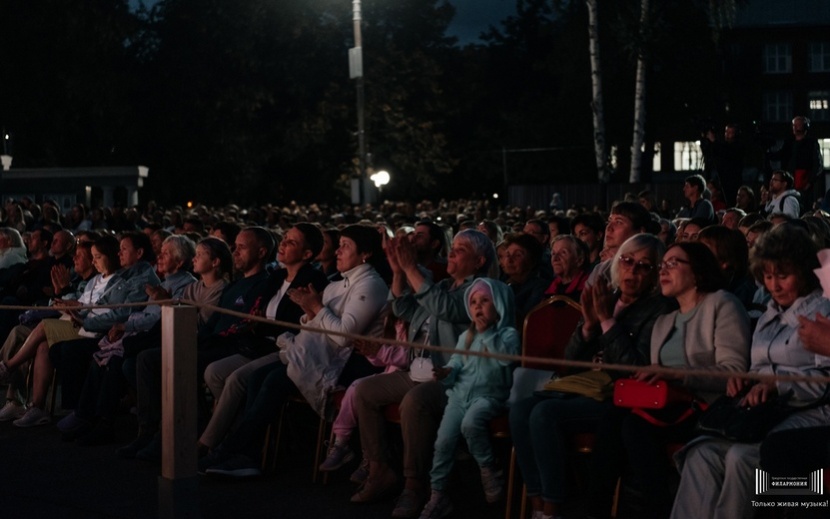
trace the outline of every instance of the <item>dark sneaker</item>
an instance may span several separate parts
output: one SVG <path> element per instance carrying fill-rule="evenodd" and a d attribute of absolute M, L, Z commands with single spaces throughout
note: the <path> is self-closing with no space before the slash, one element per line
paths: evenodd
<path fill-rule="evenodd" d="M 319 471 L 334 471 L 340 468 L 345 464 L 353 460 L 355 455 L 351 448 L 346 444 L 339 445 L 336 442 L 328 448 L 327 457 L 319 467 Z"/>
<path fill-rule="evenodd" d="M 91 425 L 91 421 L 79 417 L 74 411 L 59 421 L 56 425 L 59 431 L 63 433 L 69 433 L 74 431 Z"/>
<path fill-rule="evenodd" d="M 425 504 L 425 498 L 423 497 L 423 493 L 420 494 L 410 489 L 404 489 L 403 491 L 396 501 L 395 506 L 392 512 L 392 517 L 397 518 L 414 518 L 418 516 Z"/>
<path fill-rule="evenodd" d="M 160 463 L 162 454 L 161 435 L 158 431 L 146 446 L 135 453 L 135 459 L 136 459 L 153 463 Z"/>
<path fill-rule="evenodd" d="M 260 476 L 261 472 L 259 464 L 247 456 L 239 454 L 233 457 L 224 462 L 207 469 L 205 474 L 212 475 L 219 475 L 237 478 L 242 478 Z"/>
<path fill-rule="evenodd" d="M 139 432 L 138 436 L 130 443 L 118 449 L 117 452 L 120 457 L 126 459 L 136 459 L 137 452 L 147 447 L 153 440 L 156 434 L 152 433 L 147 433 Z"/>
<path fill-rule="evenodd" d="M 487 502 L 491 504 L 495 503 L 501 500 L 503 496 L 504 484 L 503 473 L 501 471 L 486 467 L 481 467 L 481 479 L 485 496 Z"/>
<path fill-rule="evenodd" d="M 367 479 L 369 475 L 369 461 L 364 458 L 359 466 L 350 476 L 350 481 L 356 484 L 363 484 Z"/>
<path fill-rule="evenodd" d="M 197 472 L 202 475 L 207 474 L 207 470 L 224 462 L 227 461 L 228 458 L 222 454 L 220 450 L 214 449 L 204 456 L 198 459 Z"/>
<path fill-rule="evenodd" d="M 390 468 L 386 467 L 380 474 L 370 474 L 363 485 L 351 498 L 351 503 L 370 503 L 375 502 L 381 499 L 391 492 L 397 485 L 397 476 Z"/>
<path fill-rule="evenodd" d="M 430 499 L 425 506 L 421 514 L 419 519 L 442 519 L 451 513 L 453 509 L 451 501 L 445 492 L 441 491 L 433 490 Z"/>

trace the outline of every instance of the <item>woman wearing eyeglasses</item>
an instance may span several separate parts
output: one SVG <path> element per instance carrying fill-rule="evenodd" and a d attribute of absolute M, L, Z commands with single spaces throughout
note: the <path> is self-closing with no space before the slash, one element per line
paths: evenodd
<path fill-rule="evenodd" d="M 737 443 L 711 436 L 701 437 L 684 449 L 676 459 L 681 470 L 681 479 L 671 515 L 673 519 L 705 517 L 716 519 L 753 517 L 755 510 L 752 505 L 755 494 L 753 483 L 756 468 L 767 470 L 777 469 L 771 456 L 783 432 L 830 425 L 830 405 L 828 401 L 828 384 L 821 381 L 777 379 L 773 381 L 751 381 L 732 377 L 725 385 L 727 395 L 733 397 L 745 392 L 741 404 L 752 409 L 767 403 L 790 408 L 762 443 Z M 827 377 L 830 373 L 830 359 L 823 350 L 817 350 L 815 333 L 822 333 L 814 326 L 830 314 L 830 301 L 822 295 L 821 285 L 814 271 L 820 266 L 817 256 L 818 247 L 808 233 L 798 226 L 786 223 L 774 228 L 758 240 L 751 254 L 751 270 L 756 279 L 763 283 L 772 296 L 766 310 L 759 319 L 752 338 L 750 373 L 766 375 L 806 377 Z M 827 444 L 812 436 L 813 445 L 800 445 L 800 451 L 813 449 L 817 461 L 825 452 Z M 786 468 L 793 470 L 799 466 L 797 458 L 791 458 Z M 809 442 L 811 438 L 790 436 L 790 441 Z M 795 515 L 804 518 L 806 511 L 801 509 Z M 770 472 L 770 476 L 785 476 L 785 473 Z M 826 517 L 826 511 L 815 516 Z M 789 455 L 798 456 L 794 450 Z"/>
<path fill-rule="evenodd" d="M 679 309 L 657 318 L 651 337 L 651 364 L 679 369 L 704 369 L 714 371 L 742 372 L 748 368 L 750 335 L 749 317 L 741 302 L 732 294 L 724 290 L 726 283 L 717 260 L 706 245 L 695 242 L 682 242 L 669 247 L 659 267 L 659 280 L 662 296 L 676 300 Z M 593 471 L 596 477 L 597 498 L 592 501 L 598 512 L 609 510 L 614 487 L 624 465 L 628 465 L 632 476 L 630 483 L 643 491 L 643 517 L 667 517 L 671 508 L 672 500 L 668 484 L 670 470 L 665 447 L 670 443 L 684 443 L 693 437 L 696 421 L 688 413 L 690 403 L 667 406 L 650 414 L 662 424 L 658 426 L 628 409 L 616 408 L 604 417 L 600 425 L 594 452 Z M 639 373 L 633 378 L 650 383 L 665 380 L 684 389 L 699 401 L 710 402 L 726 392 L 726 378 L 680 376 L 669 378 L 653 374 Z"/>
<path fill-rule="evenodd" d="M 583 317 L 566 349 L 566 359 L 622 364 L 643 365 L 648 364 L 650 338 L 655 320 L 667 310 L 667 301 L 657 291 L 657 266 L 663 257 L 664 247 L 658 237 L 648 234 L 636 234 L 620 245 L 611 265 L 611 286 L 599 282 L 584 291 L 581 298 Z M 599 420 L 612 405 L 610 401 L 597 401 L 588 397 L 556 398 L 534 396 L 517 402 L 511 409 L 510 422 L 517 458 L 531 501 L 534 519 L 557 516 L 565 499 L 565 461 L 571 434 L 594 431 Z"/>

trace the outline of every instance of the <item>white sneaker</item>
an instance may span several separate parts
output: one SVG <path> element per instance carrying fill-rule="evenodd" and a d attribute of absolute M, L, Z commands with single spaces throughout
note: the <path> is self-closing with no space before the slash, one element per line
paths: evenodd
<path fill-rule="evenodd" d="M 32 406 L 28 409 L 22 417 L 14 421 L 13 425 L 24 428 L 47 424 L 51 421 L 49 414 L 37 407 Z"/>
<path fill-rule="evenodd" d="M 5 405 L 0 410 L 0 422 L 4 421 L 15 420 L 22 417 L 25 412 L 25 407 L 13 400 L 7 400 Z"/>

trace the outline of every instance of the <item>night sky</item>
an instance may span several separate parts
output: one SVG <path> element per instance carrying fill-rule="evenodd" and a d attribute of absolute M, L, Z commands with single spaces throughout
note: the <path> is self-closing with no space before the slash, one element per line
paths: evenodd
<path fill-rule="evenodd" d="M 446 34 L 457 37 L 461 45 L 472 43 L 476 43 L 481 33 L 486 31 L 492 25 L 498 27 L 500 21 L 506 17 L 515 13 L 516 0 L 450 0 L 450 3 L 456 7 L 456 15 L 449 27 Z M 145 5 L 153 5 L 156 0 L 144 0 Z M 131 0 L 132 6 L 137 6 L 140 0 Z"/>
<path fill-rule="evenodd" d="M 510 15 L 515 14 L 516 0 L 449 0 L 456 8 L 456 15 L 448 29 L 447 34 L 458 38 L 460 44 L 475 43 L 481 33 L 485 31 L 492 25 L 498 27 L 500 21 Z"/>

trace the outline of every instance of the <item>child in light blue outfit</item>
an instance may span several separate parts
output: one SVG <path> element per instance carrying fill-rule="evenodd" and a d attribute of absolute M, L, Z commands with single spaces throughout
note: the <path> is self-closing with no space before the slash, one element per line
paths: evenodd
<path fill-rule="evenodd" d="M 498 502 L 503 492 L 503 477 L 494 467 L 494 458 L 489 437 L 489 422 L 504 411 L 512 383 L 513 362 L 494 358 L 454 353 L 444 367 L 435 369 L 435 377 L 447 386 L 448 403 L 438 430 L 432 467 L 430 474 L 432 494 L 421 515 L 421 519 L 441 518 L 450 513 L 452 506 L 446 492 L 446 484 L 454 462 L 455 450 L 460 434 L 464 435 L 471 454 L 480 466 L 485 495 L 488 502 Z M 520 335 L 512 325 L 515 320 L 515 306 L 512 291 L 505 283 L 480 277 L 472 283 L 465 293 L 467 311 L 472 322 L 469 329 L 459 336 L 456 350 L 515 355 L 520 353 Z"/>

